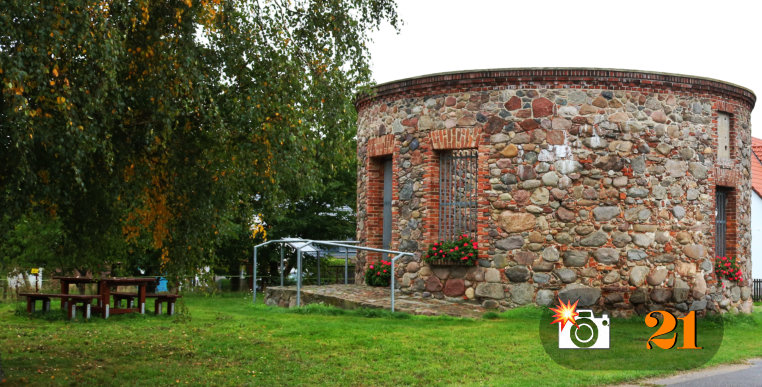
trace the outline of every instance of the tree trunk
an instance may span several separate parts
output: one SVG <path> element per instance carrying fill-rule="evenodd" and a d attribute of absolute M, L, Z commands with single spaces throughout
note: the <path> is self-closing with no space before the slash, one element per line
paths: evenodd
<path fill-rule="evenodd" d="M 74 269 L 75 275 L 77 276 L 86 277 L 90 277 L 91 275 L 92 274 L 88 271 L 90 270 L 82 269 Z M 77 283 L 76 286 L 78 290 L 79 294 L 85 294 L 86 290 L 86 284 L 82 283 Z"/>

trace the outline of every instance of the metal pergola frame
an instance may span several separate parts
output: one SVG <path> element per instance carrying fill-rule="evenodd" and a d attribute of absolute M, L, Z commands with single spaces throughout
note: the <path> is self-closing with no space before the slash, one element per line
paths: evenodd
<path fill-rule="evenodd" d="M 347 284 L 348 274 L 348 253 L 349 249 L 377 252 L 388 254 L 396 254 L 391 260 L 391 282 L 390 286 L 391 300 L 391 311 L 394 312 L 395 306 L 395 264 L 396 260 L 404 256 L 413 256 L 414 253 L 352 245 L 360 242 L 356 241 L 330 241 L 299 239 L 283 239 L 279 240 L 268 241 L 254 246 L 253 253 L 253 297 L 252 302 L 256 304 L 257 286 L 257 252 L 258 248 L 274 243 L 278 243 L 281 245 L 280 274 L 281 286 L 283 286 L 283 244 L 305 243 L 298 247 L 294 247 L 297 251 L 297 295 L 296 306 L 301 306 L 300 297 L 301 293 L 302 273 L 302 249 L 314 244 L 345 248 L 345 284 Z"/>

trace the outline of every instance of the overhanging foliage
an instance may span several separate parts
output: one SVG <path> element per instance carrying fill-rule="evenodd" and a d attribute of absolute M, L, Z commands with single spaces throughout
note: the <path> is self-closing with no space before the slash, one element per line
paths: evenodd
<path fill-rule="evenodd" d="M 243 212 L 276 211 L 279 202 L 299 200 L 340 169 L 354 169 L 354 113 L 351 96 L 369 81 L 367 33 L 384 22 L 398 24 L 393 0 L 317 1 L 98 1 L 76 0 L 61 2 L 10 0 L 0 10 L 0 215 L 10 223 L 6 230 L 25 219 L 54 223 L 61 234 L 54 247 L 55 263 L 44 255 L 23 258 L 30 264 L 62 264 L 67 268 L 94 268 L 117 261 L 130 263 L 156 252 L 165 271 L 188 272 L 211 261 L 221 219 Z M 0 259 L 20 259 L 18 255 L 6 255 Z"/>

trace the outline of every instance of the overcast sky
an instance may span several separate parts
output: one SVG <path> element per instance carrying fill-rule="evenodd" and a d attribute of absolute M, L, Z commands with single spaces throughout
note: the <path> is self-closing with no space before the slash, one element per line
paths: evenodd
<path fill-rule="evenodd" d="M 752 90 L 759 98 L 762 92 L 762 1 L 698 1 L 647 0 L 629 1 L 508 1 L 398 0 L 398 14 L 405 21 L 399 34 L 389 27 L 373 34 L 371 49 L 374 80 L 379 83 L 438 72 L 492 68 L 529 67 L 591 67 L 645 70 L 708 77 L 737 84 Z M 753 136 L 762 138 L 762 108 L 759 103 L 751 115 Z"/>

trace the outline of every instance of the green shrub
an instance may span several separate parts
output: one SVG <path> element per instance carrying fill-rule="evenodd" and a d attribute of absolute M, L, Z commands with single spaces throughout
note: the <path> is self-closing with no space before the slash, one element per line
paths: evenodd
<path fill-rule="evenodd" d="M 220 290 L 225 291 L 231 291 L 232 287 L 231 280 L 227 278 L 224 278 L 220 280 L 219 284 Z"/>
<path fill-rule="evenodd" d="M 371 263 L 365 273 L 365 283 L 370 286 L 377 286 L 386 287 L 390 286 L 391 280 L 391 262 L 382 259 L 379 263 Z"/>

